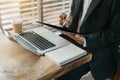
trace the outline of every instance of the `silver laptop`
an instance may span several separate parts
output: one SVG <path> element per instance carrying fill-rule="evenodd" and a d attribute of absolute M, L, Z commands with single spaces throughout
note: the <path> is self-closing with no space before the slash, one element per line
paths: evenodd
<path fill-rule="evenodd" d="M 21 33 L 19 34 L 14 35 L 15 40 L 21 45 L 27 49 L 28 49 L 38 55 L 43 55 L 48 52 L 54 50 L 65 46 L 69 44 L 70 44 L 70 42 L 66 40 L 58 35 L 57 35 L 54 33 L 43 27 L 38 27 L 40 28 L 35 28 Z"/>

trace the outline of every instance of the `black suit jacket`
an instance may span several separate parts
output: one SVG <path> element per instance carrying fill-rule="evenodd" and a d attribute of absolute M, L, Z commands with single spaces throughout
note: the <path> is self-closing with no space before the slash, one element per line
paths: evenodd
<path fill-rule="evenodd" d="M 93 57 L 91 62 L 90 63 L 90 68 L 95 79 L 96 78 L 98 80 L 102 80 L 105 78 L 110 76 L 114 74 L 116 70 L 116 60 L 120 57 L 120 53 L 118 49 L 118 45 L 120 44 L 120 0 L 92 0 L 92 2 L 89 7 L 85 17 L 82 24 L 81 23 L 80 33 L 85 34 L 84 38 L 85 37 L 87 45 L 86 49 L 93 54 Z M 71 25 L 69 28 L 71 30 L 77 31 L 78 24 L 80 11 L 81 8 L 79 4 L 80 4 L 81 0 L 73 0 L 71 10 L 70 16 L 74 17 Z"/>

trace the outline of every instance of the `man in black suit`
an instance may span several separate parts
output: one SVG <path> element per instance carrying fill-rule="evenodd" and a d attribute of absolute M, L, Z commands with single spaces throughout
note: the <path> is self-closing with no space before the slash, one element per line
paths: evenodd
<path fill-rule="evenodd" d="M 110 77 L 113 77 L 115 74 L 118 62 L 118 60 L 120 57 L 120 53 L 118 47 L 118 46 L 120 43 L 120 0 L 90 0 L 86 3 L 87 0 L 73 0 L 71 10 L 70 17 L 65 21 L 65 25 L 69 26 L 68 30 L 69 29 L 75 31 L 77 31 L 85 35 L 83 36 L 77 35 L 73 35 L 69 33 L 63 33 L 70 37 L 73 36 L 75 40 L 76 39 L 78 40 L 76 41 L 85 47 L 86 47 L 86 50 L 92 53 L 93 57 L 92 56 L 92 61 L 70 72 L 58 78 L 57 80 L 79 80 L 82 76 L 83 75 L 89 71 L 91 71 L 92 75 L 95 80 L 105 80 Z M 83 6 L 82 7 L 82 3 L 84 2 Z"/>

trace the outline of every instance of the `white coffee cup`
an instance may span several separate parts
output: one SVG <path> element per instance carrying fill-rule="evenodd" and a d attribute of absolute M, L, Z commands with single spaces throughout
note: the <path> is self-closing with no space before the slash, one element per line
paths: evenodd
<path fill-rule="evenodd" d="M 21 33 L 22 31 L 22 19 L 18 19 L 20 18 L 16 19 L 18 18 L 14 19 L 13 18 L 12 23 L 13 33 Z"/>

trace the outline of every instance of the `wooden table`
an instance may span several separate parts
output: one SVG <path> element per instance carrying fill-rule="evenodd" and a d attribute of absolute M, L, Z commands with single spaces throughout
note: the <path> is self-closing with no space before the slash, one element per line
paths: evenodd
<path fill-rule="evenodd" d="M 54 78 L 58 77 L 71 70 L 77 67 L 83 65 L 81 64 L 85 64 L 85 63 L 90 61 L 92 56 L 90 55 L 92 54 L 89 54 L 77 60 L 65 65 L 60 67 L 53 63 L 45 57 L 43 56 L 38 56 L 27 50 L 20 46 L 14 42 L 5 37 L 0 37 L 0 80 L 52 80 Z"/>

